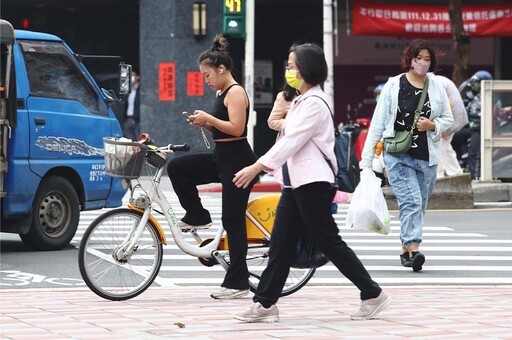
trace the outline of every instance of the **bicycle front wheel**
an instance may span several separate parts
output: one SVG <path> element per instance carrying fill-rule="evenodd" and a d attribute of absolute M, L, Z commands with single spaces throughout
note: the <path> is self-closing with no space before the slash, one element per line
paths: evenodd
<path fill-rule="evenodd" d="M 135 237 L 135 232 L 143 214 L 129 209 L 123 208 L 109 211 L 103 214 L 94 220 L 85 232 L 81 241 L 78 260 L 81 276 L 89 288 L 96 294 L 106 299 L 117 301 L 130 299 L 142 293 L 153 283 L 161 267 L 163 255 L 163 247 L 156 228 L 150 221 L 147 222 L 141 235 L 135 242 L 133 249 L 130 253 L 122 252 L 120 248 Z"/>
<path fill-rule="evenodd" d="M 268 259 L 268 247 L 262 247 L 260 252 L 255 252 L 251 251 L 247 256 L 247 264 L 249 272 L 249 284 L 251 292 L 255 292 L 260 280 L 263 270 L 267 267 Z M 291 267 L 289 273 L 281 294 L 281 296 L 286 296 L 294 293 L 306 285 L 308 281 L 312 278 L 316 270 L 315 268 L 295 268 Z"/>

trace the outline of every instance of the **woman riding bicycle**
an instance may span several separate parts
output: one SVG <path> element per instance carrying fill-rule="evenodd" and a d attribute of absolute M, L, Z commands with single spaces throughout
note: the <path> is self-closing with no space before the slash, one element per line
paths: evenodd
<path fill-rule="evenodd" d="M 211 48 L 203 52 L 199 58 L 199 67 L 207 85 L 218 92 L 211 113 L 196 109 L 187 119 L 193 127 L 202 128 L 212 133 L 215 146 L 214 152 L 179 156 L 169 162 L 167 170 L 174 189 L 186 213 L 179 223 L 182 229 L 208 227 L 211 223 L 210 213 L 203 206 L 198 194 L 197 185 L 222 182 L 222 222 L 227 234 L 229 245 L 230 264 L 220 289 L 211 294 L 212 298 L 219 299 L 238 298 L 249 294 L 249 275 L 246 259 L 248 245 L 246 234 L 245 212 L 251 190 L 255 181 L 251 181 L 245 188 L 237 188 L 232 181 L 235 173 L 247 165 L 254 163 L 256 157 L 247 140 L 247 126 L 249 114 L 249 99 L 243 87 L 235 81 L 231 71 L 233 63 L 229 53 L 227 40 L 217 34 Z"/>

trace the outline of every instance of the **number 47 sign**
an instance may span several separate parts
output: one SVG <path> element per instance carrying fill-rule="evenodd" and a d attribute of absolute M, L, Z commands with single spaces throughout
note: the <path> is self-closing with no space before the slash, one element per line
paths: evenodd
<path fill-rule="evenodd" d="M 224 35 L 228 36 L 237 37 L 245 37 L 245 0 L 225 0 L 224 5 L 223 31 Z"/>
<path fill-rule="evenodd" d="M 242 6 L 243 0 L 225 0 L 225 12 L 234 14 L 243 12 L 242 11 Z"/>

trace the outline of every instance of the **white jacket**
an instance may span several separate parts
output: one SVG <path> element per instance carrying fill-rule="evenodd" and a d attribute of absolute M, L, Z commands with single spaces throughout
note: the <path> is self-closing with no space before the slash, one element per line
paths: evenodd
<path fill-rule="evenodd" d="M 394 126 L 396 119 L 398 107 L 398 101 L 399 87 L 401 74 L 396 76 L 389 78 L 382 90 L 373 115 L 371 123 L 362 153 L 362 159 L 360 163 L 360 168 L 371 167 L 374 156 L 376 143 L 383 138 L 394 137 L 395 133 Z M 431 130 L 427 132 L 427 139 L 429 154 L 429 165 L 439 164 L 441 152 L 441 133 L 449 128 L 453 123 L 453 116 L 450 107 L 449 101 L 445 90 L 441 83 L 435 79 L 435 75 L 431 73 L 426 73 L 429 80 L 428 95 L 430 103 L 430 120 L 434 122 L 435 126 L 435 130 Z"/>

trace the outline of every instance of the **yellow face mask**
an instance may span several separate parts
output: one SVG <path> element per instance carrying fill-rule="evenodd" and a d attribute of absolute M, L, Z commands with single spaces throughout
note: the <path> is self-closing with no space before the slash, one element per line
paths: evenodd
<path fill-rule="evenodd" d="M 293 88 L 297 90 L 299 90 L 302 85 L 304 82 L 304 80 L 297 77 L 297 70 L 286 70 L 285 74 L 285 78 L 288 85 Z"/>

